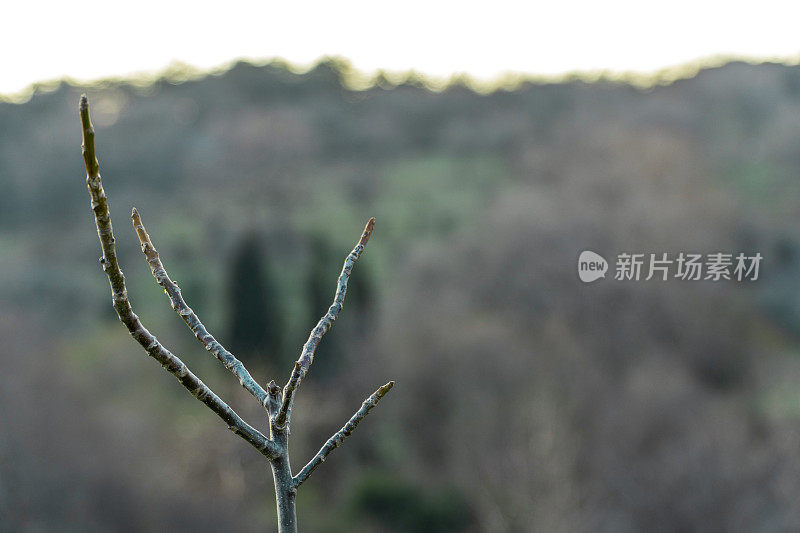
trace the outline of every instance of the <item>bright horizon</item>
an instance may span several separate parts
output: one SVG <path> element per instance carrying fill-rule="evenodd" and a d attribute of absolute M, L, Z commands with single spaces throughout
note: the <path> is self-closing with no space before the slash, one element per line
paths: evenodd
<path fill-rule="evenodd" d="M 800 5 L 787 6 L 784 2 L 769 0 L 759 3 L 757 8 L 735 9 L 729 2 L 680 0 L 654 8 L 637 1 L 618 0 L 602 3 L 582 1 L 555 3 L 520 10 L 519 2 L 426 2 L 414 0 L 393 4 L 394 10 L 371 2 L 299 2 L 272 6 L 233 0 L 214 10 L 186 0 L 159 3 L 149 0 L 123 5 L 88 0 L 79 4 L 65 2 L 19 3 L 5 8 L 5 25 L 0 32 L 0 49 L 6 51 L 0 58 L 0 95 L 20 95 L 35 83 L 67 78 L 84 83 L 104 78 L 154 76 L 178 61 L 201 70 L 215 70 L 239 59 L 261 62 L 277 58 L 305 68 L 326 56 L 345 57 L 358 71 L 371 76 L 380 69 L 392 73 L 417 72 L 441 80 L 462 73 L 484 83 L 503 75 L 556 76 L 576 72 L 646 75 L 719 57 L 796 63 L 800 55 L 800 39 L 794 25 L 800 17 Z"/>

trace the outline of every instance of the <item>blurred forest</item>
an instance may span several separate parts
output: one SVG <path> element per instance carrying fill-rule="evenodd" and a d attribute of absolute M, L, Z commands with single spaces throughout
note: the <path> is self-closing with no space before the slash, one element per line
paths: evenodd
<path fill-rule="evenodd" d="M 85 184 L 77 106 L 81 91 L 92 99 L 99 158 L 131 299 L 143 323 L 255 427 L 264 428 L 264 413 L 188 331 L 152 278 L 128 219 L 132 204 L 139 209 L 171 275 L 210 330 L 241 357 L 258 380 L 285 382 L 308 332 L 330 301 L 342 262 L 370 215 L 377 218 L 375 234 L 353 275 L 353 286 L 339 321 L 323 341 L 308 380 L 296 401 L 292 456 L 296 471 L 381 382 L 397 380 L 394 391 L 299 492 L 298 513 L 304 531 L 492 531 L 789 531 L 800 522 L 800 155 L 800 66 L 735 63 L 699 71 L 696 77 L 644 90 L 619 81 L 525 82 L 515 89 L 479 94 L 460 82 L 434 92 L 414 77 L 354 91 L 342 83 L 348 66 L 331 59 L 300 75 L 282 65 L 238 63 L 225 73 L 179 82 L 165 77 L 152 84 L 109 82 L 90 87 L 62 84 L 38 92 L 25 104 L 0 104 L 0 531 L 270 531 L 274 526 L 274 499 L 269 465 L 155 364 L 128 336 L 112 308 Z M 614 281 L 613 276 L 586 286 L 576 276 L 576 258 L 586 248 L 611 258 L 621 252 L 760 252 L 765 258 L 756 282 Z"/>

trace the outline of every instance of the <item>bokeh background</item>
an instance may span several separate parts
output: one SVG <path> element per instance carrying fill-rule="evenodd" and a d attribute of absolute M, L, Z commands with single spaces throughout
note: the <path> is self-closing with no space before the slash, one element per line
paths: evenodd
<path fill-rule="evenodd" d="M 268 464 L 134 344 L 113 312 L 86 190 L 77 109 L 79 94 L 87 92 L 92 103 L 99 159 L 133 307 L 155 334 L 254 426 L 264 430 L 263 411 L 190 334 L 150 275 L 127 216 L 137 206 L 170 273 L 209 329 L 244 361 L 258 380 L 284 382 L 309 330 L 328 305 L 342 261 L 370 216 L 378 218 L 375 233 L 355 272 L 344 311 L 324 341 L 296 402 L 291 457 L 297 470 L 379 384 L 395 379 L 395 389 L 298 493 L 298 514 L 304 531 L 511 531 L 791 531 L 800 521 L 800 229 L 800 66 L 736 62 L 700 69 L 696 76 L 643 88 L 619 79 L 525 81 L 491 92 L 476 92 L 465 79 L 432 89 L 421 76 L 381 77 L 353 89 L 353 71 L 345 61 L 327 60 L 300 74 L 280 62 L 238 64 L 207 77 L 172 70 L 154 82 L 58 83 L 39 87 L 27 102 L 0 105 L 0 531 L 270 531 L 276 518 Z M 578 280 L 575 260 L 587 248 L 613 259 L 619 252 L 760 252 L 764 258 L 757 282 Z"/>

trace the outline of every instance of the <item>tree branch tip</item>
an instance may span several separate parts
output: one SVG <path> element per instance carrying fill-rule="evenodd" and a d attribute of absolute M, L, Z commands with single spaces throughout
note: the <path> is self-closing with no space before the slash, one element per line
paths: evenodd
<path fill-rule="evenodd" d="M 138 211 L 135 206 L 132 208 L 131 217 L 133 219 L 140 218 L 139 215 Z"/>
<path fill-rule="evenodd" d="M 89 112 L 89 104 L 85 94 L 81 96 L 79 107 L 79 113 L 83 130 L 83 136 L 85 142 L 87 136 L 93 136 L 94 132 Z"/>
<path fill-rule="evenodd" d="M 370 238 L 374 228 L 375 221 L 376 219 L 372 216 L 367 223 L 361 237 L 360 242 L 361 245 L 366 245 Z"/>

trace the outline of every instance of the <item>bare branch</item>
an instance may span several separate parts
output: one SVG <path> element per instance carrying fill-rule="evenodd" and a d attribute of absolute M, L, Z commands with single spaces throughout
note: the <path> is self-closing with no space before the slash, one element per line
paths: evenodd
<path fill-rule="evenodd" d="M 159 255 L 142 223 L 141 218 L 135 206 L 131 216 L 133 225 L 152 273 L 157 282 L 164 290 L 171 302 L 171 306 L 179 315 L 206 349 L 212 354 L 233 374 L 237 377 L 241 385 L 257 399 L 266 410 L 268 398 L 266 391 L 255 381 L 241 362 L 227 350 L 210 334 L 194 312 L 186 303 L 182 297 L 180 289 L 176 283 L 171 280 L 162 263 Z"/>
<path fill-rule="evenodd" d="M 296 476 L 292 476 L 288 448 L 289 429 L 294 392 L 307 373 L 319 343 L 338 316 L 342 308 L 350 275 L 373 231 L 375 218 L 369 220 L 359 241 L 345 260 L 338 282 L 332 305 L 311 332 L 283 390 L 272 380 L 265 390 L 255 381 L 243 365 L 210 334 L 183 299 L 178 285 L 170 279 L 136 209 L 132 211 L 133 225 L 153 275 L 170 299 L 173 309 L 181 316 L 198 340 L 239 379 L 240 384 L 262 404 L 269 414 L 269 438 L 249 425 L 199 379 L 182 361 L 163 346 L 143 325 L 133 310 L 128 297 L 124 276 L 118 264 L 108 202 L 102 186 L 94 144 L 94 131 L 90 120 L 87 98 L 81 96 L 80 113 L 83 132 L 83 153 L 92 208 L 103 255 L 101 263 L 111 285 L 113 307 L 133 338 L 188 390 L 227 423 L 229 429 L 244 439 L 269 459 L 273 473 L 280 533 L 297 533 L 295 502 L 297 489 L 335 448 L 339 446 L 394 385 L 393 380 L 381 387 L 362 403 L 361 407 L 336 434 L 331 437 L 311 460 Z"/>
<path fill-rule="evenodd" d="M 284 428 L 286 424 L 288 411 L 291 400 L 286 401 L 286 394 L 292 394 L 296 388 L 301 375 L 301 365 L 299 361 L 296 361 L 288 382 L 283 391 L 283 400 L 280 404 L 279 409 L 275 412 L 270 413 L 272 417 L 272 424 L 276 429 L 280 429 Z"/>
<path fill-rule="evenodd" d="M 119 266 L 116 254 L 115 243 L 107 198 L 103 189 L 94 147 L 94 133 L 89 114 L 88 101 L 84 94 L 80 101 L 80 114 L 83 131 L 83 152 L 87 173 L 87 183 L 91 198 L 91 207 L 93 211 L 103 254 L 101 263 L 111 285 L 113 306 L 122 322 L 136 341 L 192 394 L 206 405 L 228 424 L 229 429 L 241 437 L 270 459 L 276 457 L 280 452 L 273 442 L 249 425 L 203 383 L 182 361 L 163 346 L 142 324 L 139 318 L 133 311 L 127 293 L 124 276 Z"/>
<path fill-rule="evenodd" d="M 338 316 L 342 308 L 350 275 L 355 264 L 359 258 L 369 240 L 374 228 L 375 218 L 371 218 L 367 224 L 358 243 L 346 258 L 337 283 L 337 287 L 333 302 L 326 313 L 312 330 L 283 392 L 283 398 L 280 410 L 275 418 L 274 422 L 277 427 L 283 427 L 289 419 L 294 391 L 305 376 L 313 360 L 315 351 L 322 337 L 329 329 Z"/>
<path fill-rule="evenodd" d="M 388 392 L 394 386 L 394 381 L 391 381 L 380 387 L 369 397 L 363 402 L 361 407 L 337 433 L 330 437 L 317 453 L 293 479 L 295 489 L 299 487 L 321 463 L 325 461 L 326 457 L 347 438 L 361 421 L 366 417 L 369 412 Z"/>

